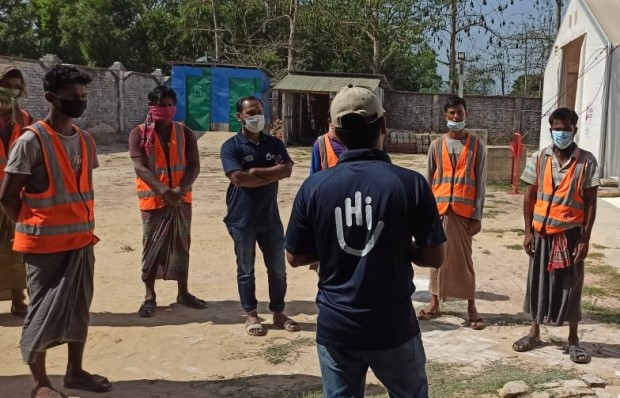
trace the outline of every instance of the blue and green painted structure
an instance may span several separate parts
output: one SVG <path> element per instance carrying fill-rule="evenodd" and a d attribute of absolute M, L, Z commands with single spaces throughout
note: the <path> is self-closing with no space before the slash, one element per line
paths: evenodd
<path fill-rule="evenodd" d="M 177 110 L 174 120 L 183 122 L 190 128 L 197 131 L 238 131 L 241 127 L 237 119 L 235 106 L 238 99 L 245 96 L 252 95 L 262 99 L 266 121 L 268 127 L 271 119 L 270 110 L 270 83 L 271 75 L 265 70 L 258 67 L 212 63 L 172 63 L 171 85 L 177 95 Z"/>

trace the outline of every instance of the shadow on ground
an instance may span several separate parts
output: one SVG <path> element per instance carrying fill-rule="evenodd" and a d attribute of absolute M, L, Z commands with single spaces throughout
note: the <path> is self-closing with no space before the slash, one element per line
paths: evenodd
<path fill-rule="evenodd" d="M 90 398 L 155 398 L 174 397 L 193 398 L 216 397 L 265 397 L 271 398 L 282 397 L 291 398 L 302 397 L 309 392 L 320 392 L 322 388 L 322 382 L 320 377 L 305 375 L 258 375 L 228 379 L 202 381 L 140 380 L 118 381 L 111 380 L 114 389 L 108 393 L 93 393 L 62 388 L 62 376 L 51 376 L 52 384 L 58 389 L 71 397 Z M 20 375 L 18 376 L 6 376 L 0 377 L 4 397 L 28 397 L 32 387 L 30 375 Z"/>

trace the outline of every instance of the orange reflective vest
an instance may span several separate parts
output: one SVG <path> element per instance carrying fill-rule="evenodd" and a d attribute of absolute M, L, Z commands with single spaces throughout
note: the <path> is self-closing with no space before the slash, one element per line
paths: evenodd
<path fill-rule="evenodd" d="M 537 200 L 534 208 L 533 221 L 533 227 L 539 233 L 545 235 L 553 235 L 573 228 L 582 226 L 585 220 L 585 202 L 582 196 L 585 170 L 586 166 L 584 152 L 577 148 L 576 158 L 565 174 L 560 184 L 556 186 L 553 175 L 551 154 L 550 156 L 546 150 L 539 156 L 537 165 L 538 181 Z"/>
<path fill-rule="evenodd" d="M 322 134 L 324 135 L 319 136 L 317 140 L 321 164 L 321 169 L 324 170 L 331 167 L 335 166 L 338 162 L 338 157 L 335 152 L 331 144 L 328 133 Z"/>
<path fill-rule="evenodd" d="M 432 191 L 436 199 L 438 210 L 440 215 L 444 215 L 450 207 L 458 215 L 469 218 L 473 216 L 475 210 L 476 188 L 476 181 L 475 168 L 479 145 L 479 139 L 468 133 L 468 137 L 455 167 L 453 167 L 444 137 L 440 137 L 436 140 L 434 148 L 436 167 L 432 180 Z"/>
<path fill-rule="evenodd" d="M 42 154 L 49 182 L 47 189 L 41 193 L 30 193 L 25 189 L 21 191 L 22 203 L 16 226 L 13 248 L 16 252 L 27 253 L 52 253 L 80 249 L 98 242 L 98 238 L 94 235 L 94 196 L 92 178 L 92 173 L 96 151 L 94 140 L 90 134 L 83 132 L 75 125 L 74 128 L 79 136 L 81 148 L 81 173 L 77 179 L 71 162 L 57 134 L 48 123 L 41 121 L 26 128 L 36 135 L 41 145 Z"/>
<path fill-rule="evenodd" d="M 154 147 L 148 156 L 148 168 L 154 173 L 161 183 L 167 185 L 171 188 L 176 188 L 180 183 L 187 170 L 185 133 L 184 128 L 180 123 L 173 122 L 171 132 L 171 138 L 169 146 L 168 157 L 166 154 L 157 133 L 154 133 L 153 142 Z M 144 211 L 158 209 L 167 206 L 162 195 L 155 192 L 140 178 L 136 176 L 136 184 L 137 194 L 139 201 L 140 210 Z M 190 204 L 192 201 L 192 195 L 190 190 L 183 195 L 183 202 Z M 144 124 L 139 126 L 141 133 L 144 134 L 146 126 Z"/>
<path fill-rule="evenodd" d="M 25 110 L 20 110 L 21 114 L 20 122 L 16 122 L 13 126 L 13 130 L 7 147 L 5 148 L 1 140 L 0 141 L 0 186 L 1 188 L 4 179 L 5 173 L 5 168 L 7 164 L 8 160 L 9 149 L 17 138 L 21 135 L 21 131 L 25 123 L 29 123 L 31 117 Z"/>

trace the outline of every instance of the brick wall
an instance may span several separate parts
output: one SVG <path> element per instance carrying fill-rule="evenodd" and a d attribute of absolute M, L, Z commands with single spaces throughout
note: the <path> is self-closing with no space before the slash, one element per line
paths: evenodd
<path fill-rule="evenodd" d="M 495 97 L 485 96 L 466 96 L 468 107 L 468 127 L 475 129 L 488 129 L 488 142 L 493 145 L 506 144 L 511 141 L 513 132 L 520 131 L 527 134 L 523 142 L 530 144 L 538 144 L 542 103 L 540 98 Z M 386 91 L 384 103 L 388 127 L 392 130 L 404 130 L 414 132 L 436 132 L 443 133 L 447 131 L 443 115 L 443 104 L 446 94 L 429 94 L 394 91 Z"/>
<path fill-rule="evenodd" d="M 158 84 L 158 79 L 151 75 L 110 68 L 111 69 L 77 66 L 92 77 L 93 81 L 89 86 L 88 108 L 80 119 L 76 123 L 81 127 L 91 132 L 98 143 L 107 143 L 126 139 L 126 134 L 136 125 L 145 119 L 147 108 L 147 93 Z M 42 76 L 53 64 L 47 62 L 0 56 L 0 63 L 5 63 L 13 65 L 22 71 L 27 85 L 28 96 L 22 101 L 22 107 L 38 119 L 45 117 L 48 111 L 48 105 L 43 96 Z"/>

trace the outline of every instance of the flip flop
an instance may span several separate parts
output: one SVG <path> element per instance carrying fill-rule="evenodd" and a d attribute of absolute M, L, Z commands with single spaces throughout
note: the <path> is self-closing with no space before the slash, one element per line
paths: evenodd
<path fill-rule="evenodd" d="M 287 319 L 284 323 L 274 323 L 274 326 L 279 329 L 285 330 L 289 332 L 296 332 L 300 331 L 300 326 L 298 323 L 291 319 Z"/>
<path fill-rule="evenodd" d="M 246 326 L 246 331 L 250 336 L 257 337 L 266 336 L 267 332 L 263 325 L 259 322 L 254 322 L 256 323 L 248 324 Z M 253 331 L 257 331 L 257 333 L 252 333 Z"/>
<path fill-rule="evenodd" d="M 144 318 L 151 317 L 152 317 L 156 309 L 157 305 L 155 300 L 149 299 L 143 302 L 139 309 L 138 314 L 139 316 Z"/>
<path fill-rule="evenodd" d="M 475 320 L 469 319 L 470 324 L 469 325 L 471 329 L 476 330 L 482 330 L 486 327 L 482 318 L 479 318 Z"/>
<path fill-rule="evenodd" d="M 183 305 L 196 309 L 203 309 L 207 308 L 207 302 L 204 300 L 199 299 L 196 297 L 190 294 L 189 294 L 180 299 L 178 297 L 177 299 L 177 303 Z"/>
<path fill-rule="evenodd" d="M 112 385 L 107 378 L 97 374 L 93 374 L 85 380 L 73 381 L 65 379 L 64 382 L 64 387 L 70 389 L 75 389 L 94 392 L 107 392 L 112 389 Z"/>
<path fill-rule="evenodd" d="M 41 389 L 45 388 L 47 389 L 44 395 L 39 395 L 39 397 L 38 398 L 68 398 L 68 396 L 50 387 L 40 387 L 32 390 L 30 397 L 33 398 L 37 398 L 37 393 Z"/>
<path fill-rule="evenodd" d="M 583 348 L 577 345 L 570 345 L 568 349 L 569 356 L 571 361 L 578 364 L 585 364 L 589 362 L 589 356 L 586 350 Z"/>
<path fill-rule="evenodd" d="M 423 309 L 418 312 L 417 317 L 418 320 L 428 321 L 441 316 L 441 312 L 427 312 Z"/>
<path fill-rule="evenodd" d="M 542 345 L 542 341 L 535 339 L 528 335 L 527 335 L 514 342 L 512 346 L 513 350 L 517 352 L 524 352 L 529 351 L 537 347 Z"/>

